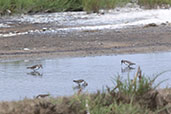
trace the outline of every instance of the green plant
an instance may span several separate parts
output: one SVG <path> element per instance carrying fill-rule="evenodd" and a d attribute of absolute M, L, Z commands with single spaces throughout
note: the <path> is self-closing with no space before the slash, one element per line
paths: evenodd
<path fill-rule="evenodd" d="M 168 71 L 161 72 L 163 73 L 155 74 L 157 75 L 152 78 L 148 78 L 150 77 L 140 74 L 138 74 L 138 70 L 136 74 L 136 75 L 133 80 L 131 79 L 130 78 L 128 74 L 128 78 L 123 80 L 121 76 L 118 75 L 116 79 L 114 79 L 114 85 L 115 85 L 117 86 L 113 89 L 116 90 L 119 92 L 129 96 L 135 95 L 137 96 L 142 95 L 146 93 L 151 90 L 155 90 L 159 85 L 165 81 L 167 80 L 164 80 L 160 82 L 154 86 L 154 83 L 156 79 L 164 73 Z"/>
<path fill-rule="evenodd" d="M 6 12 L 4 11 L 10 8 L 10 0 L 0 0 L 0 14 Z"/>

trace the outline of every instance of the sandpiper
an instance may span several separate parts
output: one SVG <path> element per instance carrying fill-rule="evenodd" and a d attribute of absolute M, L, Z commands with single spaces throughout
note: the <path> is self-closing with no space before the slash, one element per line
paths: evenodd
<path fill-rule="evenodd" d="M 72 81 L 76 83 L 80 86 L 81 83 L 85 81 L 82 79 L 78 79 L 80 80 L 74 80 Z"/>
<path fill-rule="evenodd" d="M 31 69 L 35 71 L 36 70 L 37 70 L 44 67 L 40 64 L 37 65 L 31 66 L 32 67 L 27 67 L 27 69 Z"/>
<path fill-rule="evenodd" d="M 44 98 L 48 96 L 50 96 L 50 94 L 40 94 L 35 97 L 37 98 Z"/>
<path fill-rule="evenodd" d="M 123 63 L 129 67 L 133 65 L 134 65 L 136 64 L 127 60 L 121 60 L 121 64 L 123 64 Z"/>

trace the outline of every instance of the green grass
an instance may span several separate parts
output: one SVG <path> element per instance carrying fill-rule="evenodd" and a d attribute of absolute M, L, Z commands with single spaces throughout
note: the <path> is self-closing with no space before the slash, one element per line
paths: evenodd
<path fill-rule="evenodd" d="M 69 11 L 79 11 L 84 10 L 88 12 L 99 12 L 99 9 L 109 9 L 114 8 L 117 6 L 123 6 L 127 3 L 131 2 L 131 0 L 0 0 L 0 14 L 3 15 L 9 12 L 6 10 L 10 10 L 13 13 L 28 13 L 47 12 L 52 12 Z M 168 4 L 171 4 L 171 0 L 139 0 L 138 3 L 138 4 L 143 6 L 147 6 L 151 8 L 158 5 L 160 6 Z"/>
<path fill-rule="evenodd" d="M 135 78 L 134 79 L 130 79 L 129 75 L 128 78 L 123 80 L 122 77 L 118 76 L 117 76 L 116 80 L 115 78 L 113 83 L 117 86 L 113 89 L 115 90 L 115 89 L 121 93 L 126 94 L 124 95 L 133 96 L 131 95 L 137 96 L 142 95 L 147 92 L 153 90 L 155 90 L 159 85 L 165 81 L 167 80 L 165 80 L 161 81 L 161 82 L 154 86 L 154 84 L 153 84 L 156 79 L 161 75 L 166 72 L 168 71 L 166 71 L 161 73 L 160 73 L 153 77 L 154 78 L 148 78 L 150 77 L 141 74 L 141 78 L 135 76 Z"/>
<path fill-rule="evenodd" d="M 88 12 L 98 12 L 100 8 L 101 9 L 108 9 L 115 8 L 117 6 L 124 6 L 125 4 L 130 2 L 130 0 L 82 0 L 83 9 Z"/>
<path fill-rule="evenodd" d="M 0 13 L 6 13 L 6 10 L 10 10 L 13 13 L 29 13 L 44 12 L 48 12 L 65 11 L 71 11 L 82 10 L 81 0 L 0 0 Z"/>

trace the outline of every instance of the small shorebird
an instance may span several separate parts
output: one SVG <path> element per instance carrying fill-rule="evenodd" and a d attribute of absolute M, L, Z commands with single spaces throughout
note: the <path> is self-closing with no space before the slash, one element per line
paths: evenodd
<path fill-rule="evenodd" d="M 80 86 L 81 83 L 85 81 L 82 79 L 78 79 L 80 80 L 74 80 L 72 81 L 76 83 Z"/>
<path fill-rule="evenodd" d="M 37 65 L 31 66 L 32 67 L 27 67 L 27 69 L 31 69 L 35 71 L 36 70 L 37 70 L 44 67 L 40 64 Z"/>
<path fill-rule="evenodd" d="M 36 98 L 44 98 L 48 96 L 50 96 L 50 94 L 38 94 L 40 95 L 36 96 Z"/>
<path fill-rule="evenodd" d="M 133 65 L 134 65 L 136 64 L 127 60 L 121 60 L 121 64 L 123 64 L 123 63 L 129 67 Z"/>

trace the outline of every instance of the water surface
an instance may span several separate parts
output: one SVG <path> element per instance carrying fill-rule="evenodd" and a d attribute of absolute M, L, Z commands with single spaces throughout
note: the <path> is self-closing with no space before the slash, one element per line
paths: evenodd
<path fill-rule="evenodd" d="M 89 85 L 82 91 L 94 92 L 100 89 L 100 90 L 107 85 L 113 88 L 112 78 L 115 78 L 118 73 L 126 79 L 128 73 L 132 78 L 135 74 L 137 68 L 139 65 L 144 73 L 151 77 L 155 74 L 171 69 L 171 63 L 170 65 L 171 57 L 171 52 L 167 52 L 165 53 L 158 53 L 142 54 L 120 55 L 103 56 L 87 57 L 64 58 L 48 59 L 27 60 L 9 61 L 1 61 L 0 66 L 0 100 L 9 100 L 7 101 L 16 100 L 20 100 L 26 97 L 31 98 L 39 94 L 45 94 L 49 93 L 53 96 L 64 96 L 72 95 L 77 91 L 72 89 L 77 85 L 73 83 L 73 79 L 83 79 L 87 81 Z M 120 60 L 125 59 L 135 62 L 137 64 L 134 70 L 128 71 L 123 72 L 125 67 L 126 66 L 121 66 Z M 27 66 L 31 66 L 36 64 L 42 64 L 44 68 L 39 70 L 37 74 L 32 74 L 32 70 L 26 69 Z M 170 79 L 171 72 L 167 72 L 160 76 L 155 82 L 159 82 L 165 79 Z M 166 87 L 166 86 L 170 87 L 170 80 L 168 80 L 159 87 Z"/>

